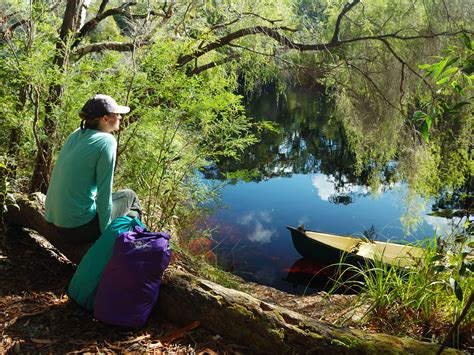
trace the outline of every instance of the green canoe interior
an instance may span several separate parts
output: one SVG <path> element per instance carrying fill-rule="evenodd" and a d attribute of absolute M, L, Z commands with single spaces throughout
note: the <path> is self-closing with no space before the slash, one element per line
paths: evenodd
<path fill-rule="evenodd" d="M 411 265 L 422 256 L 423 252 L 422 248 L 392 243 L 375 241 L 368 241 L 363 239 L 352 237 L 335 235 L 309 231 L 304 231 L 307 237 L 318 242 L 343 251 L 347 253 L 351 253 L 364 258 L 384 262 L 382 263 L 392 264 L 400 266 L 407 266 Z"/>

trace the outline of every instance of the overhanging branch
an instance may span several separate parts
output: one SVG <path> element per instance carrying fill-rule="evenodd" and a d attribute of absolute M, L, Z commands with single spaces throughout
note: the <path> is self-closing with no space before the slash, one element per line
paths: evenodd
<path fill-rule="evenodd" d="M 100 15 L 104 12 L 107 5 L 109 1 L 110 0 L 102 0 L 97 14 Z"/>
<path fill-rule="evenodd" d="M 339 37 L 340 29 L 341 22 L 346 13 L 348 12 L 361 1 L 359 0 L 355 0 L 350 3 L 347 3 L 339 15 L 336 21 L 334 32 L 330 43 L 334 43 L 339 41 Z"/>
<path fill-rule="evenodd" d="M 129 42 L 125 43 L 121 42 L 101 42 L 88 45 L 78 48 L 75 53 L 80 57 L 92 53 L 96 52 L 100 52 L 104 50 L 109 50 L 121 52 L 128 52 L 140 47 L 152 44 L 152 41 L 140 41 L 138 42 Z"/>
<path fill-rule="evenodd" d="M 293 29 L 285 27 L 277 27 L 273 28 L 264 26 L 253 26 L 255 27 L 243 28 L 231 33 L 195 50 L 193 53 L 181 56 L 178 60 L 178 66 L 183 66 L 194 59 L 198 58 L 211 51 L 229 44 L 233 41 L 251 35 L 262 34 L 275 40 L 283 46 L 292 49 L 300 51 L 318 51 L 336 48 L 349 44 L 357 42 L 374 40 L 383 41 L 388 39 L 407 40 L 427 39 L 444 36 L 455 36 L 464 33 L 472 33 L 469 31 L 462 30 L 454 32 L 445 32 L 422 35 L 404 36 L 399 35 L 399 31 L 391 34 L 386 34 L 375 36 L 366 36 L 332 42 L 312 44 L 298 43 L 293 41 L 279 31 L 297 31 Z"/>
<path fill-rule="evenodd" d="M 75 36 L 75 39 L 71 47 L 72 49 L 76 48 L 84 37 L 86 35 L 96 28 L 100 22 L 107 18 L 107 17 L 119 14 L 123 15 L 128 17 L 129 15 L 124 10 L 129 7 L 138 4 L 134 2 L 127 2 L 119 7 L 108 10 L 104 12 L 99 12 L 97 16 L 86 22 Z M 106 4 L 105 0 L 101 5 Z"/>
<path fill-rule="evenodd" d="M 358 72 L 372 85 L 379 96 L 391 107 L 398 111 L 400 111 L 400 109 L 390 102 L 390 101 L 384 94 L 378 86 L 367 73 L 355 65 L 351 63 L 346 60 L 346 65 L 354 69 Z"/>
<path fill-rule="evenodd" d="M 194 59 L 198 58 L 207 53 L 213 50 L 227 45 L 237 39 L 250 35 L 263 34 L 276 40 L 287 47 L 292 47 L 294 43 L 284 35 L 277 31 L 281 30 L 290 31 L 295 31 L 294 29 L 283 27 L 272 28 L 264 26 L 255 26 L 253 27 L 243 28 L 229 34 L 217 40 L 206 45 L 190 54 L 182 56 L 178 60 L 178 65 L 183 66 Z"/>
<path fill-rule="evenodd" d="M 240 57 L 241 56 L 236 53 L 234 53 L 220 60 L 215 61 L 199 66 L 195 68 L 189 72 L 189 75 L 196 75 L 204 71 L 224 64 L 236 59 Z"/>
<path fill-rule="evenodd" d="M 396 59 L 402 64 L 402 70 L 404 68 L 403 67 L 407 67 L 409 71 L 410 71 L 416 76 L 424 82 L 424 83 L 431 91 L 433 94 L 433 90 L 430 84 L 415 70 L 399 56 L 391 46 L 389 42 L 385 39 L 380 39 L 385 45 Z"/>

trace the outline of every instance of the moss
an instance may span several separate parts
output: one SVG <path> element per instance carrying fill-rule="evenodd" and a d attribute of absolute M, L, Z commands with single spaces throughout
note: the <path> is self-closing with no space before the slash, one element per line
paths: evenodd
<path fill-rule="evenodd" d="M 234 304 L 230 307 L 234 310 L 241 314 L 246 318 L 253 319 L 255 319 L 255 317 L 253 313 L 249 310 L 243 306 L 236 304 Z"/>
<path fill-rule="evenodd" d="M 341 336 L 339 337 L 331 340 L 331 344 L 334 345 L 342 346 L 348 349 L 358 348 L 362 345 L 360 341 L 356 338 L 351 337 L 347 336 Z"/>
<path fill-rule="evenodd" d="M 314 331 L 309 329 L 307 326 L 301 323 L 297 326 L 291 326 L 292 329 L 296 332 L 304 336 L 308 336 L 314 339 L 315 340 L 322 340 L 326 338 L 325 336 L 318 333 Z"/>
<path fill-rule="evenodd" d="M 281 328 L 278 328 L 274 329 L 270 329 L 268 330 L 270 334 L 275 336 L 281 340 L 283 341 L 285 337 L 285 330 Z"/>
<path fill-rule="evenodd" d="M 347 348 L 351 348 L 348 345 L 341 341 L 337 339 L 333 339 L 332 341 L 331 339 L 331 345 L 341 346 Z"/>
<path fill-rule="evenodd" d="M 343 341 L 344 343 L 349 345 L 352 349 L 352 347 L 357 347 L 361 345 L 362 344 L 360 340 L 354 337 L 345 336 L 341 336 L 340 338 L 339 336 L 339 340 Z"/>
<path fill-rule="evenodd" d="M 209 295 L 221 306 L 223 306 L 225 304 L 225 300 L 223 296 L 214 294 L 215 293 L 209 292 Z"/>
<path fill-rule="evenodd" d="M 325 338 L 324 336 L 315 332 L 313 332 L 306 330 L 305 333 L 306 334 L 312 338 L 316 340 L 321 340 Z"/>
<path fill-rule="evenodd" d="M 273 311 L 265 312 L 269 317 L 277 319 L 279 322 L 284 323 L 285 323 L 285 321 L 283 317 L 278 311 L 274 310 Z"/>

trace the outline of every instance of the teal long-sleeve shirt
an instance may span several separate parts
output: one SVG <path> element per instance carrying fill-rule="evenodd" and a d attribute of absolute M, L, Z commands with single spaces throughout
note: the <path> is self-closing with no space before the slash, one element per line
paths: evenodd
<path fill-rule="evenodd" d="M 59 227 L 70 228 L 78 227 L 89 222 L 98 214 L 101 232 L 103 232 L 110 222 L 112 207 L 112 189 L 117 143 L 113 135 L 93 129 L 77 129 L 68 137 L 61 150 L 53 170 L 46 198 L 45 213 L 45 220 Z"/>

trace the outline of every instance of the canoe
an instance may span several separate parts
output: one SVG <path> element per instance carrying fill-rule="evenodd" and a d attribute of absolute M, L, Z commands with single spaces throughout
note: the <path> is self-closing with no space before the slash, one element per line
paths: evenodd
<path fill-rule="evenodd" d="M 354 265 L 364 265 L 368 262 L 381 262 L 386 264 L 404 267 L 413 265 L 423 254 L 423 249 L 418 247 L 387 242 L 377 241 L 372 241 L 351 236 L 345 236 L 304 230 L 300 228 L 287 227 L 290 231 L 295 248 L 302 256 L 328 265 L 332 264 L 336 264 L 341 262 Z"/>

